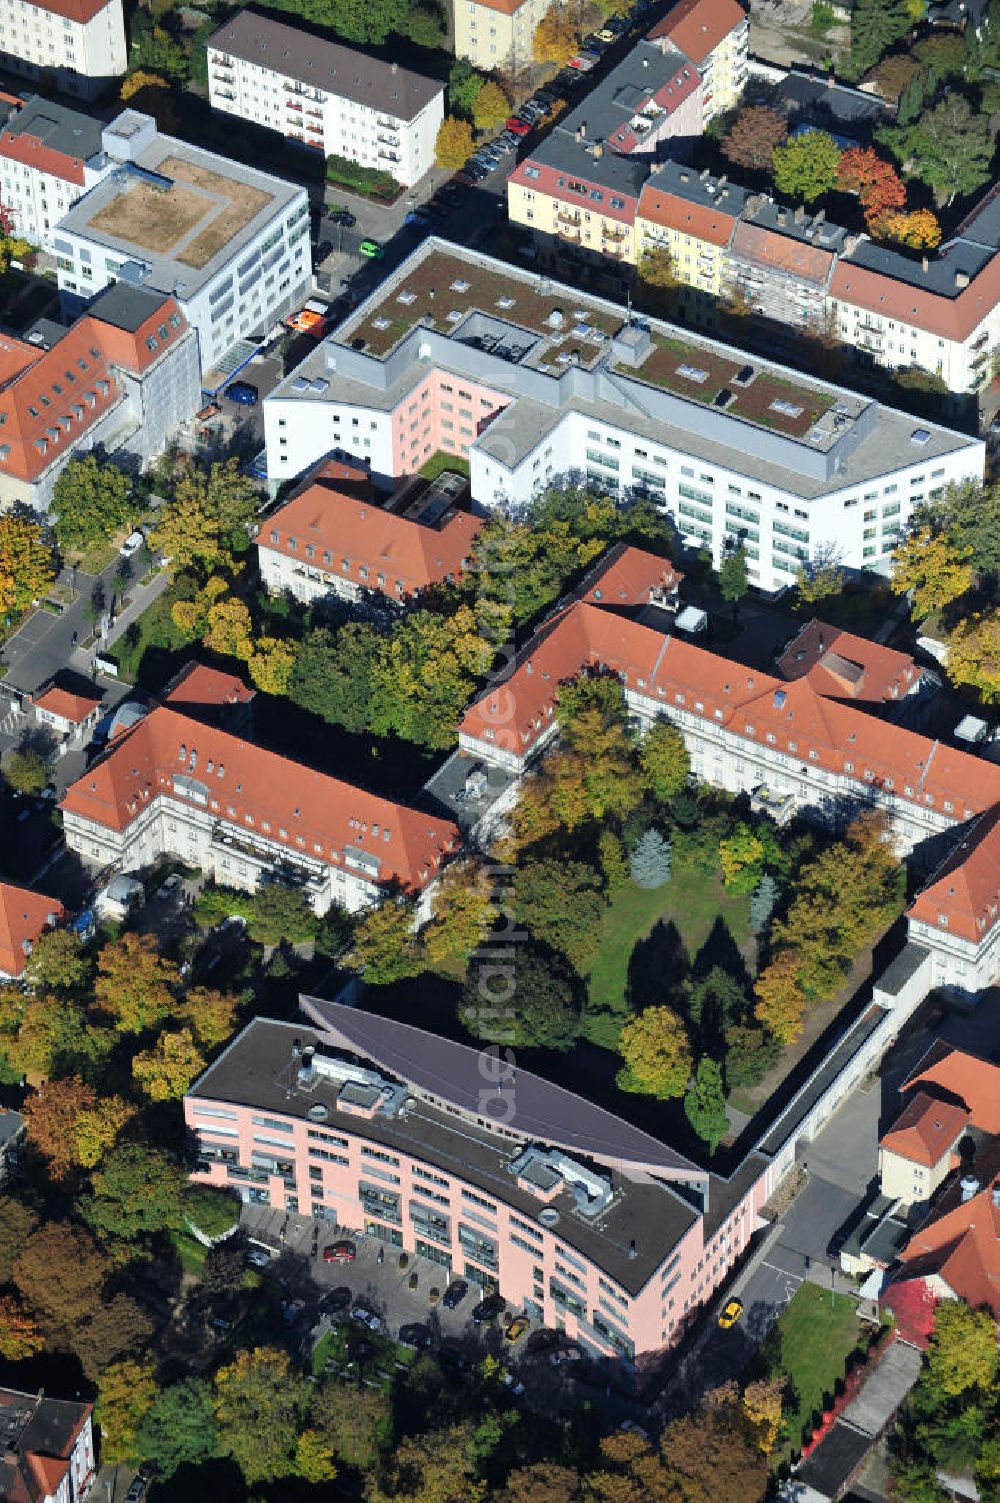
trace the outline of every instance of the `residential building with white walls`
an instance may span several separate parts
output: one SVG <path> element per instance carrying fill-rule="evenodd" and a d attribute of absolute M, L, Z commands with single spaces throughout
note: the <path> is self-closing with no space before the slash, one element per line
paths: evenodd
<path fill-rule="evenodd" d="M 53 235 L 61 300 L 66 313 L 76 317 L 104 287 L 118 280 L 172 296 L 197 334 L 203 380 L 234 352 L 249 355 L 248 336 L 262 336 L 295 309 L 309 293 L 312 279 L 307 190 L 159 132 L 152 117 L 126 109 L 102 131 L 102 147 L 115 169 L 69 208 Z"/>
<path fill-rule="evenodd" d="M 752 581 L 768 591 L 791 583 L 801 564 L 834 553 L 845 566 L 883 570 L 915 506 L 952 481 L 983 479 L 984 443 L 659 320 L 631 316 L 616 304 L 431 237 L 264 401 L 268 472 L 272 484 L 295 478 L 328 455 L 365 463 L 374 478 L 387 482 L 417 471 L 437 449 L 469 459 L 473 500 L 483 510 L 524 502 L 552 478 L 579 471 L 607 490 L 625 495 L 640 491 L 655 498 L 692 545 L 710 547 L 717 562 L 737 542 L 745 547 Z"/>
<path fill-rule="evenodd" d="M 0 200 L 10 213 L 15 233 L 48 252 L 53 249 L 52 230 L 71 206 L 115 167 L 102 150 L 102 121 L 36 95 L 12 113 L 0 131 Z"/>
<path fill-rule="evenodd" d="M 92 1426 L 93 1403 L 55 1399 L 40 1390 L 36 1393 L 0 1387 L 0 1496 L 15 1503 L 84 1503 L 96 1479 L 95 1454 Z"/>
<path fill-rule="evenodd" d="M 123 0 L 5 0 L 0 7 L 0 67 L 40 82 L 49 82 L 61 91 L 86 99 L 93 98 L 127 70 L 127 56 Z"/>
<path fill-rule="evenodd" d="M 444 113 L 444 86 L 441 82 L 268 18 L 241 10 L 207 41 L 210 100 L 213 108 L 270 129 L 324 155 L 338 155 L 362 167 L 385 171 L 406 187 L 415 185 L 433 166 L 436 138 Z"/>

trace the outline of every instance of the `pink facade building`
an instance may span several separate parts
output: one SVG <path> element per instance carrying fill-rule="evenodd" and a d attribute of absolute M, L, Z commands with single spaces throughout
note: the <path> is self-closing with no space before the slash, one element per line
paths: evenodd
<path fill-rule="evenodd" d="M 730 1182 L 716 1177 L 619 1117 L 508 1063 L 509 1050 L 470 1048 L 344 1005 L 304 998 L 301 1005 L 317 1026 L 254 1020 L 207 1070 L 185 1098 L 185 1118 L 200 1148 L 195 1180 L 237 1190 L 244 1200 L 323 1219 L 440 1266 L 442 1287 L 453 1275 L 495 1289 L 536 1321 L 565 1330 L 597 1355 L 634 1363 L 675 1343 L 693 1316 L 727 1278 L 753 1234 L 766 1193 L 767 1160 L 751 1154 Z"/>

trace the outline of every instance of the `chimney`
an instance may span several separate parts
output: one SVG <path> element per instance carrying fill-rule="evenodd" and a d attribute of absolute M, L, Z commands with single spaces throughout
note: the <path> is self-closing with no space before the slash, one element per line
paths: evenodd
<path fill-rule="evenodd" d="M 629 1241 L 628 1253 L 628 1257 L 630 1261 L 636 1260 L 638 1255 L 637 1250 L 637 1242 L 633 1239 Z"/>
<path fill-rule="evenodd" d="M 960 1180 L 961 1200 L 963 1204 L 967 1203 L 972 1200 L 979 1191 L 980 1185 L 978 1178 L 972 1174 L 968 1174 Z"/>
<path fill-rule="evenodd" d="M 581 139 L 586 137 L 587 131 L 587 124 L 585 120 L 582 120 L 579 125 L 578 130 L 578 137 Z"/>
<path fill-rule="evenodd" d="M 968 273 L 956 270 L 954 278 L 955 288 L 962 289 L 969 286 L 970 280 Z"/>
<path fill-rule="evenodd" d="M 717 188 L 721 190 L 726 187 L 728 180 L 727 174 L 722 174 L 717 181 Z"/>
<path fill-rule="evenodd" d="M 303 1048 L 301 1062 L 297 1074 L 298 1083 L 303 1086 L 308 1086 L 313 1084 L 316 1078 L 316 1071 L 314 1063 L 314 1046 L 308 1045 Z"/>
<path fill-rule="evenodd" d="M 394 61 L 391 64 L 391 72 L 394 74 L 398 72 L 398 63 Z"/>
<path fill-rule="evenodd" d="M 786 225 L 787 215 L 785 209 L 779 209 L 777 213 L 777 223 L 779 227 L 783 227 Z"/>
<path fill-rule="evenodd" d="M 800 224 L 804 221 L 805 215 L 805 210 L 804 205 L 798 205 L 795 210 L 793 216 L 795 224 Z"/>
<path fill-rule="evenodd" d="M 835 86 L 836 80 L 835 75 L 832 71 L 827 77 L 827 87 L 831 89 Z"/>
<path fill-rule="evenodd" d="M 593 149 L 593 155 L 596 160 L 603 156 L 603 143 L 599 142 L 595 142 Z"/>
<path fill-rule="evenodd" d="M 709 170 L 710 169 L 706 168 L 701 171 L 699 175 L 702 182 L 708 181 L 709 174 Z"/>
<path fill-rule="evenodd" d="M 813 223 L 818 226 L 825 221 L 825 209 L 819 209 L 814 217 Z"/>

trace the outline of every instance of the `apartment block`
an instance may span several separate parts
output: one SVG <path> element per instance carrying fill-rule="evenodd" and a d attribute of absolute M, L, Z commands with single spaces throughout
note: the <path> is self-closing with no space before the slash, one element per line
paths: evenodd
<path fill-rule="evenodd" d="M 13 111 L 0 131 L 0 198 L 11 216 L 15 232 L 33 244 L 51 252 L 53 248 L 52 229 L 73 204 L 108 174 L 115 164 L 102 151 L 102 122 L 91 116 L 34 96 Z"/>
<path fill-rule="evenodd" d="M 685 155 L 702 131 L 701 79 L 694 65 L 668 43 L 663 49 L 643 39 L 588 94 L 511 173 L 507 184 L 509 220 L 530 229 L 544 252 L 557 246 L 570 248 L 588 257 L 633 264 L 636 260 L 635 226 L 640 193 L 659 152 L 668 144 L 673 152 Z"/>
<path fill-rule="evenodd" d="M 686 164 L 668 160 L 650 175 L 641 191 L 636 219 L 636 242 L 637 262 L 646 254 L 663 249 L 669 253 L 675 277 L 680 281 L 679 301 L 690 321 L 710 324 L 723 291 L 727 249 L 750 196 L 748 191 L 729 181 L 725 175 L 714 177 L 706 171 L 698 172 Z"/>
<path fill-rule="evenodd" d="M 139 871 L 167 854 L 195 865 L 224 885 L 251 890 L 279 875 L 300 886 L 319 915 L 335 902 L 353 913 L 375 900 L 394 885 L 425 898 L 447 855 L 459 847 L 459 831 L 450 822 L 375 795 L 332 776 L 314 770 L 162 705 L 114 740 L 102 758 L 68 788 L 61 804 L 66 845 L 89 866 L 113 865 L 125 872 Z"/>
<path fill-rule="evenodd" d="M 534 34 L 538 24 L 550 8 L 551 0 L 456 0 L 454 8 L 454 47 L 456 56 L 467 58 L 483 71 L 516 75 L 532 62 Z"/>
<path fill-rule="evenodd" d="M 552 478 L 576 471 L 623 498 L 637 492 L 655 498 L 690 545 L 709 547 L 717 561 L 733 544 L 743 544 L 754 583 L 771 590 L 792 582 L 801 564 L 834 553 L 846 567 L 884 569 L 915 505 L 949 482 L 984 475 L 984 444 L 960 434 L 662 321 L 636 316 L 618 304 L 430 237 L 264 402 L 268 471 L 272 484 L 295 478 L 329 455 L 363 464 L 384 483 L 418 471 L 436 449 L 469 459 L 473 500 L 478 509 L 525 502 Z"/>
<path fill-rule="evenodd" d="M 174 298 L 120 282 L 107 288 L 83 315 L 48 348 L 0 334 L 0 509 L 21 503 L 43 512 L 49 507 L 56 480 L 69 459 L 96 450 L 130 472 L 138 473 L 163 450 L 173 430 L 192 416 L 201 401 L 197 337 Z"/>
<path fill-rule="evenodd" d="M 207 46 L 210 99 L 213 108 L 270 129 L 325 155 L 342 156 L 362 167 L 387 171 L 403 186 L 412 186 L 433 167 L 436 136 L 444 114 L 444 86 L 438 81 L 248 11 L 241 11 L 209 39 Z"/>
<path fill-rule="evenodd" d="M 468 490 L 463 476 L 446 472 L 428 486 L 418 480 L 383 506 L 369 485 L 369 495 L 362 500 L 327 483 L 312 484 L 270 515 L 255 540 L 262 582 L 271 594 L 288 593 L 305 602 L 337 598 L 354 603 L 374 596 L 401 606 L 412 603 L 431 587 L 456 581 L 468 566 L 470 551 L 483 523 L 467 511 L 456 509 L 452 500 Z"/>
<path fill-rule="evenodd" d="M 298 306 L 312 286 L 307 190 L 160 133 L 153 118 L 127 109 L 102 130 L 102 149 L 116 169 L 69 208 L 53 236 L 62 306 L 69 315 L 78 316 L 98 293 L 116 281 L 171 296 L 197 335 L 202 378 L 210 391 L 224 384 L 234 360 L 251 353 L 247 337 L 264 335 Z"/>
<path fill-rule="evenodd" d="M 497 1071 L 484 1074 L 482 1052 L 341 1004 L 303 997 L 302 1006 L 315 1027 L 255 1019 L 208 1069 L 185 1097 L 185 1121 L 198 1143 L 197 1181 L 237 1190 L 244 1200 L 337 1223 L 438 1266 L 442 1288 L 453 1275 L 501 1294 L 539 1323 L 562 1328 L 595 1355 L 634 1363 L 674 1342 L 734 1267 L 757 1227 L 765 1192 L 766 1162 L 752 1154 L 731 1181 L 720 1180 L 617 1116 L 518 1067 L 515 1112 L 510 1111 L 513 1074 L 497 1055 Z"/>
<path fill-rule="evenodd" d="M 667 718 L 683 733 L 696 777 L 732 793 L 748 795 L 779 820 L 794 812 L 837 829 L 864 807 L 883 808 L 891 822 L 899 849 L 906 852 L 985 814 L 984 828 L 992 829 L 1000 793 L 1000 768 L 880 717 L 846 698 L 839 682 L 826 694 L 824 681 L 807 675 L 789 680 L 750 669 L 695 644 L 668 628 L 607 610 L 605 601 L 578 598 L 551 617 L 517 655 L 507 672 L 469 707 L 459 727 L 459 745 L 465 752 L 518 777 L 557 735 L 558 685 L 586 670 L 614 670 L 624 685 L 628 707 L 641 728 Z M 934 911 L 940 880 L 910 910 L 910 938 L 938 953 L 935 928 L 924 917 Z M 984 950 L 979 977 L 964 976 L 970 989 L 987 984 L 1000 967 L 995 946 Z M 947 870 L 961 869 L 969 881 L 977 870 L 963 841 Z M 996 841 L 983 845 L 982 865 L 996 861 Z M 946 914 L 948 934 L 958 939 L 959 922 Z M 995 884 L 985 907 L 998 901 Z M 975 933 L 981 913 L 967 927 Z M 949 978 L 939 969 L 940 985 Z"/>
<path fill-rule="evenodd" d="M 735 106 L 742 92 L 748 73 L 749 16 L 737 0 L 679 0 L 648 34 L 649 40 L 663 47 L 670 46 L 687 56 L 698 70 L 702 85 L 701 92 L 702 116 L 704 124 Z"/>
<path fill-rule="evenodd" d="M 35 1393 L 0 1387 L 0 1495 L 12 1503 L 84 1503 L 96 1479 L 91 1403 L 59 1400 L 46 1395 L 43 1389 Z"/>
<path fill-rule="evenodd" d="M 801 206 L 791 211 L 770 200 L 751 200 L 734 229 L 726 257 L 724 284 L 726 294 L 775 326 L 787 325 L 797 331 L 822 331 L 825 326 L 829 287 L 837 259 L 847 245 L 857 242 L 842 227 L 829 223 L 821 210 L 814 217 Z"/>
<path fill-rule="evenodd" d="M 986 811 L 971 827 L 907 910 L 908 937 L 934 951 L 934 985 L 968 996 L 978 994 L 993 983 L 1000 971 L 1000 807 Z"/>
<path fill-rule="evenodd" d="M 87 100 L 94 97 L 127 70 L 127 57 L 123 0 L 5 0 L 0 9 L 0 67 L 34 80 L 50 82 L 60 90 Z"/>

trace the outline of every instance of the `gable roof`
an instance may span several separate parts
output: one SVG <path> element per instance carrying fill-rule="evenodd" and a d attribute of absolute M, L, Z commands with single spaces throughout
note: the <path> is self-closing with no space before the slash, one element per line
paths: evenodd
<path fill-rule="evenodd" d="M 730 211 L 722 204 L 708 206 L 693 202 L 675 193 L 664 189 L 651 179 L 643 188 L 639 199 L 638 218 L 645 220 L 720 247 L 728 244 L 739 215 L 739 205 L 735 203 Z"/>
<path fill-rule="evenodd" d="M 944 1093 L 958 1101 L 968 1110 L 971 1124 L 986 1134 L 1000 1136 L 1000 1066 L 967 1052 L 940 1043 L 932 1047 L 916 1073 L 907 1080 L 902 1089 L 908 1091 L 916 1087 L 928 1087 Z"/>
<path fill-rule="evenodd" d="M 448 508 L 437 525 L 429 525 L 335 490 L 328 484 L 313 484 L 273 513 L 257 537 L 257 548 L 305 561 L 311 568 L 397 599 L 412 595 L 462 573 L 472 545 L 485 523 L 468 513 Z"/>
<path fill-rule="evenodd" d="M 103 757 L 67 789 L 60 807 L 106 828 L 124 831 L 154 796 L 195 797 L 225 824 L 252 829 L 277 843 L 329 864 L 341 865 L 348 856 L 354 874 L 378 884 L 397 882 L 409 889 L 420 889 L 436 875 L 445 854 L 458 847 L 459 831 L 451 822 L 379 796 L 165 707 L 158 708 L 115 740 Z M 359 856 L 377 868 L 373 874 L 357 863 Z"/>
<path fill-rule="evenodd" d="M 724 658 L 694 644 L 579 601 L 553 616 L 514 659 L 508 672 L 467 709 L 460 732 L 522 757 L 527 755 L 554 719 L 558 684 L 593 666 L 616 671 L 631 692 L 716 722 L 730 732 L 773 747 L 775 751 L 855 781 L 861 788 L 882 789 L 914 804 L 937 809 L 959 822 L 1000 801 L 1000 767 L 817 693 L 806 679 L 788 683 Z"/>
<path fill-rule="evenodd" d="M 84 435 L 119 402 L 125 392 L 118 369 L 140 376 L 182 338 L 188 326 L 173 297 L 155 297 L 147 316 L 133 333 L 101 320 L 97 306 L 78 320 L 49 350 L 42 350 L 5 335 L 0 337 L 0 476 L 8 474 L 30 483 L 40 476 L 58 459 L 69 457 Z"/>
<path fill-rule="evenodd" d="M 615 544 L 582 582 L 575 594 L 578 599 L 611 608 L 638 608 L 658 601 L 663 595 L 675 593 L 685 576 L 669 560 L 629 545 Z"/>
<path fill-rule="evenodd" d="M 190 662 L 175 676 L 164 698 L 164 703 L 178 707 L 184 704 L 213 707 L 218 706 L 249 703 L 256 696 L 256 690 L 248 686 L 236 675 L 198 662 Z"/>
<path fill-rule="evenodd" d="M 0 1450 L 0 1496 L 8 1503 L 43 1503 L 58 1492 L 84 1427 L 88 1425 L 93 1404 L 51 1399 L 40 1393 L 27 1393 L 0 1387 L 0 1425 L 6 1442 Z"/>
<path fill-rule="evenodd" d="M 834 269 L 829 288 L 830 297 L 961 343 L 982 323 L 1000 299 L 1000 255 L 994 254 L 960 291 L 956 283 L 952 295 L 893 277 L 888 269 L 868 267 L 849 257 L 842 257 Z M 959 270 L 954 274 L 960 279 L 964 274 Z"/>
<path fill-rule="evenodd" d="M 908 917 L 948 931 L 974 943 L 980 943 L 1000 917 L 1000 805 L 991 809 L 977 819 L 927 885 L 920 891 L 907 912 Z"/>
<path fill-rule="evenodd" d="M 892 1153 L 927 1167 L 935 1166 L 945 1153 L 949 1152 L 969 1122 L 970 1114 L 964 1106 L 938 1099 L 923 1090 L 917 1090 L 892 1126 L 880 1139 L 880 1146 Z"/>
<path fill-rule="evenodd" d="M 58 921 L 64 914 L 63 905 L 57 900 L 22 887 L 0 882 L 0 972 L 16 977 L 23 973 L 27 950 L 53 920 Z"/>
<path fill-rule="evenodd" d="M 32 697 L 32 702 L 36 708 L 50 713 L 75 724 L 81 724 L 102 701 L 102 695 L 96 692 L 89 696 L 69 690 L 57 684 L 52 684 Z"/>
<path fill-rule="evenodd" d="M 805 677 L 816 692 L 827 697 L 873 703 L 901 700 L 919 680 L 923 671 L 910 656 L 815 619 L 804 625 L 775 661 L 780 675 L 790 681 Z"/>
<path fill-rule="evenodd" d="M 746 13 L 736 0 L 680 0 L 647 35 L 651 39 L 669 38 L 675 46 L 697 64 L 701 64 L 726 36 L 745 21 Z"/>
<path fill-rule="evenodd" d="M 1000 1319 L 1000 1175 L 968 1201 L 960 1201 L 942 1215 L 920 1227 L 900 1255 L 900 1260 L 909 1277 L 937 1274 L 954 1294 L 975 1308 L 985 1305 Z"/>
<path fill-rule="evenodd" d="M 85 24 L 113 4 L 113 0 L 30 0 L 31 4 L 41 10 L 51 13 L 78 24 Z"/>

